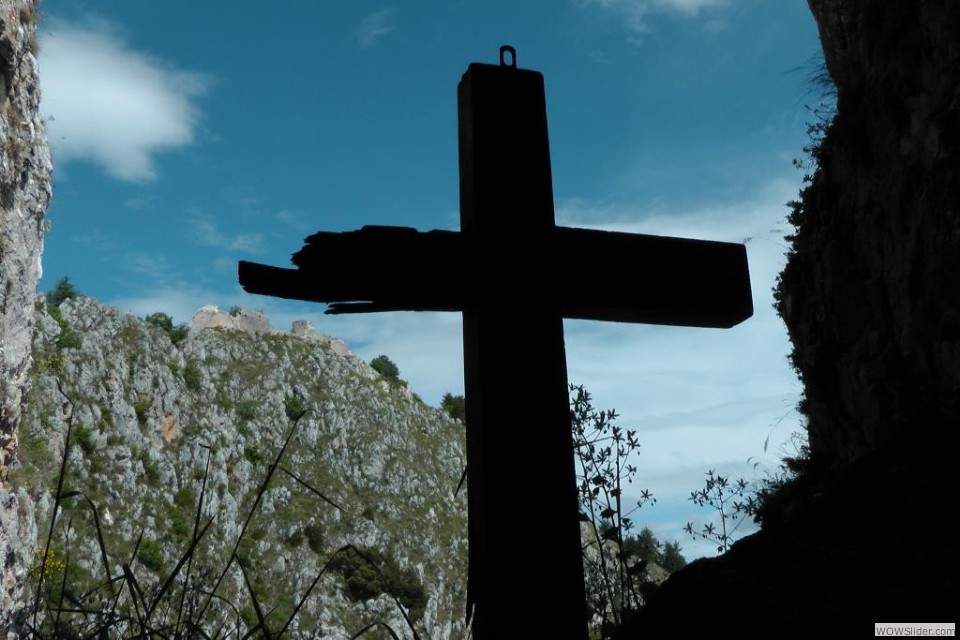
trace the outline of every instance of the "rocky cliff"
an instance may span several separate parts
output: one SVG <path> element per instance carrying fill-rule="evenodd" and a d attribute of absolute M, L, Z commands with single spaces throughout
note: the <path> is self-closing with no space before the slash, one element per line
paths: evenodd
<path fill-rule="evenodd" d="M 802 194 L 793 221 L 797 227 L 792 253 L 780 284 L 780 310 L 794 343 L 793 360 L 804 382 L 811 452 L 817 462 L 836 469 L 879 449 L 897 430 L 910 429 L 917 437 L 940 438 L 943 424 L 960 423 L 960 173 L 960 5 L 953 1 L 885 2 L 862 0 L 810 0 L 820 31 L 827 69 L 836 86 L 837 115 L 815 153 L 819 168 Z"/>
<path fill-rule="evenodd" d="M 7 467 L 17 448 L 17 433 L 27 373 L 30 366 L 30 346 L 34 320 L 33 298 L 39 276 L 44 214 L 51 195 L 50 175 L 51 163 L 39 109 L 40 96 L 36 60 L 36 0 L 0 0 L 0 612 L 22 604 L 22 551 L 35 543 L 35 533 L 25 508 L 8 488 Z"/>
<path fill-rule="evenodd" d="M 274 331 L 262 315 L 201 309 L 188 333 L 170 331 L 80 297 L 49 309 L 40 304 L 29 396 L 20 435 L 20 452 L 9 476 L 20 496 L 35 502 L 44 549 L 57 477 L 67 441 L 71 444 L 61 496 L 80 491 L 65 501 L 49 546 L 44 597 L 54 603 L 62 596 L 94 611 L 112 605 L 106 578 L 131 574 L 149 602 L 169 575 L 176 574 L 175 585 L 151 612 L 153 629 L 197 618 L 208 632 L 255 628 L 260 612 L 276 634 L 309 591 L 288 631 L 292 637 L 348 638 L 366 625 L 384 621 L 404 637 L 412 637 L 400 605 L 423 638 L 463 638 L 466 555 L 465 495 L 452 496 L 465 465 L 463 425 L 421 402 L 404 384 L 384 378 L 334 340 L 321 336 L 301 322 L 292 333 Z M 212 522 L 185 566 L 176 565 L 207 520 Z M 203 591 L 212 591 L 222 574 L 217 598 L 202 615 Z M 41 574 L 42 553 L 27 563 L 33 581 Z M 102 617 L 75 616 L 74 625 L 88 629 Z M 278 466 L 272 466 L 290 436 Z M 19 622 L 30 622 L 30 607 Z M 349 544 L 361 552 L 340 551 Z"/>
<path fill-rule="evenodd" d="M 763 530 L 742 540 L 720 559 L 695 562 L 669 579 L 647 607 L 618 637 L 631 638 L 666 628 L 709 627 L 736 611 L 736 620 L 749 628 L 771 620 L 782 624 L 774 632 L 837 629 L 846 621 L 944 618 L 960 597 L 955 568 L 959 560 L 954 535 L 935 516 L 953 501 L 955 454 L 950 444 L 960 418 L 960 158 L 960 4 L 952 0 L 808 0 L 820 32 L 827 70 L 836 87 L 836 114 L 811 149 L 814 170 L 793 208 L 792 249 L 778 288 L 779 308 L 793 343 L 792 359 L 805 387 L 801 409 L 808 419 L 810 456 L 800 477 L 785 486 L 767 507 Z"/>

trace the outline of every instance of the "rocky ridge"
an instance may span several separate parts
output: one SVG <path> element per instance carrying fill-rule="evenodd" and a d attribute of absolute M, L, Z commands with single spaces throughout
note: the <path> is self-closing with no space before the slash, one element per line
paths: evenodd
<path fill-rule="evenodd" d="M 209 579 L 226 565 L 249 512 L 254 513 L 219 592 L 236 606 L 245 629 L 256 623 L 255 611 L 244 583 L 244 570 L 276 629 L 338 549 L 350 543 L 375 559 L 395 580 L 421 638 L 464 637 L 466 546 L 466 496 L 452 497 L 465 463 L 463 425 L 421 402 L 406 387 L 384 379 L 338 341 L 315 333 L 307 324 L 297 323 L 291 333 L 274 331 L 265 318 L 249 311 L 226 315 L 213 308 L 200 309 L 186 337 L 174 344 L 166 331 L 89 299 L 78 297 L 49 310 L 38 301 L 38 324 L 33 346 L 35 363 L 20 438 L 20 451 L 10 477 L 20 499 L 36 505 L 35 521 L 45 534 L 68 424 L 72 424 L 65 487 L 82 492 L 97 509 L 112 576 L 126 561 L 146 591 L 157 587 L 189 544 L 201 494 L 201 517 L 215 520 L 196 553 L 196 580 Z M 293 637 L 346 638 L 377 619 L 412 638 L 395 601 L 341 554 L 321 578 L 290 629 Z M 61 558 L 70 553 L 76 595 L 102 581 L 105 575 L 90 508 L 80 496 L 66 501 L 50 549 Z M 254 499 L 297 415 L 303 410 L 280 466 L 256 507 Z M 39 565 L 34 557 L 29 563 L 36 578 Z"/>
<path fill-rule="evenodd" d="M 34 321 L 32 301 L 39 278 L 44 226 L 44 215 L 51 196 L 51 159 L 39 110 L 40 93 L 36 57 L 36 0 L 0 0 L 0 612 L 22 605 L 22 550 L 34 544 L 36 535 L 29 512 L 30 506 L 21 504 L 7 482 L 7 467 L 17 447 L 17 433 L 30 360 L 31 339 Z"/>

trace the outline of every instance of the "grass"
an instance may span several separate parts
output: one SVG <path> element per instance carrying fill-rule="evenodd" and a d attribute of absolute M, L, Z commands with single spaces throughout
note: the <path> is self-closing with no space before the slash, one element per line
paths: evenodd
<path fill-rule="evenodd" d="M 100 637 L 149 638 L 278 638 L 287 637 L 292 625 L 326 573 L 339 574 L 346 592 L 358 596 L 386 593 L 394 601 L 415 639 L 420 637 L 415 627 L 426 603 L 426 595 L 414 572 L 401 570 L 395 561 L 376 549 L 345 545 L 332 553 L 301 597 L 275 597 L 268 572 L 253 556 L 259 538 L 270 524 L 253 522 L 266 493 L 281 477 L 302 490 L 299 495 L 313 497 L 315 513 L 317 498 L 330 508 L 343 509 L 281 463 L 306 409 L 299 407 L 277 452 L 273 456 L 247 510 L 243 524 L 228 554 L 218 560 L 210 557 L 204 546 L 216 518 L 203 516 L 208 494 L 210 450 L 196 489 L 185 484 L 173 495 L 173 505 L 167 504 L 169 527 L 174 535 L 164 539 L 150 539 L 142 531 L 131 552 L 120 559 L 108 551 L 110 536 L 102 526 L 103 517 L 96 500 L 68 486 L 70 452 L 92 439 L 92 431 L 73 420 L 73 404 L 58 382 L 57 386 L 67 405 L 65 447 L 57 475 L 52 512 L 45 543 L 32 572 L 36 599 L 23 625 L 32 638 Z M 93 540 L 99 555 L 99 576 L 89 575 L 70 554 L 83 535 Z M 312 550 L 322 556 L 325 532 L 319 523 L 309 523 L 293 543 L 299 544 L 305 539 Z M 398 633 L 382 621 L 364 622 L 352 637 L 358 638 L 378 629 L 399 640 Z M 244 589 L 231 594 L 224 586 L 239 574 Z M 193 510 L 192 522 L 172 516 Z M 182 548 L 179 554 L 165 555 L 174 544 Z M 149 484 L 152 466 L 145 462 Z"/>
<path fill-rule="evenodd" d="M 356 605 L 344 596 L 346 578 L 324 565 L 344 542 L 368 543 L 374 531 L 378 546 L 403 564 L 448 574 L 462 564 L 433 556 L 431 549 L 452 549 L 463 555 L 464 540 L 452 547 L 448 535 L 431 527 L 438 520 L 460 525 L 452 535 L 464 537 L 462 505 L 439 505 L 437 516 L 426 511 L 444 497 L 410 503 L 405 484 L 396 481 L 408 468 L 432 490 L 434 477 L 446 486 L 453 471 L 433 459 L 447 460 L 458 448 L 427 438 L 428 449 L 446 454 L 438 458 L 421 452 L 420 414 L 403 398 L 391 393 L 380 405 L 368 406 L 378 393 L 369 375 L 359 375 L 350 362 L 333 361 L 323 350 L 295 339 L 234 347 L 235 335 L 211 332 L 201 337 L 216 344 L 205 353 L 188 346 L 179 354 L 162 336 L 130 320 L 113 329 L 104 356 L 119 363 L 121 388 L 107 401 L 96 385 L 80 390 L 72 378 L 84 351 L 57 349 L 55 324 L 35 339 L 38 353 L 59 353 L 67 374 L 61 381 L 76 407 L 67 474 L 59 494 L 55 487 L 67 427 L 52 373 L 39 365 L 21 436 L 35 439 L 36 452 L 11 471 L 19 485 L 41 499 L 48 523 L 54 495 L 62 495 L 52 547 L 60 561 L 69 554 L 69 563 L 46 586 L 66 584 L 64 608 L 93 610 L 93 600 L 114 601 L 108 583 L 122 594 L 116 610 L 130 619 L 110 629 L 111 638 L 136 635 L 129 623 L 150 602 L 193 541 L 202 483 L 206 483 L 203 515 L 219 516 L 197 545 L 185 586 L 186 566 L 176 575 L 175 584 L 148 621 L 156 627 L 177 622 L 171 592 L 195 601 L 193 620 L 204 603 L 198 588 L 210 593 L 225 565 L 230 569 L 205 614 L 236 630 L 240 613 L 260 624 L 245 583 L 249 580 L 272 634 L 287 624 L 277 616 L 292 611 L 322 567 L 326 573 L 297 615 L 291 636 L 326 621 L 353 632 L 369 626 L 379 614 L 396 628 L 404 625 L 387 596 Z M 398 418 L 418 432 L 399 449 L 387 451 L 383 477 L 353 477 L 359 449 L 376 448 L 385 428 L 396 438 Z M 255 491 L 284 440 L 288 423 L 310 410 L 263 495 Z M 438 617 L 447 618 L 463 611 L 463 589 L 438 596 Z M 158 437 L 159 415 L 174 411 L 181 436 L 172 443 Z M 44 588 L 42 620 L 54 620 L 60 591 Z M 91 504 L 98 510 L 110 573 L 103 566 Z M 63 611 L 59 619 L 92 627 L 94 615 Z M 235 557 L 230 555 L 246 514 L 256 514 Z M 82 450 L 83 422 L 100 450 L 90 456 Z M 203 374 L 199 391 L 190 388 L 187 369 L 192 364 Z M 32 459 L 44 466 L 29 486 L 24 477 Z M 205 475 L 202 445 L 210 445 L 211 476 Z M 432 525 L 414 542 L 404 533 L 412 527 L 421 531 L 425 521 Z M 365 633 L 370 637 L 390 637 L 384 627 L 375 625 Z M 244 448 L 253 444 L 257 465 L 244 460 Z M 115 482 L 120 468 L 124 477 L 139 476 L 138 481 Z M 223 346 L 231 357 L 209 359 Z M 247 381 L 258 377 L 256 397 Z M 150 382 L 160 376 L 161 388 L 152 390 Z M 354 381 L 358 394 L 340 378 Z M 104 472 L 94 476 L 94 465 L 102 465 Z M 356 422 L 358 429 L 340 428 Z"/>

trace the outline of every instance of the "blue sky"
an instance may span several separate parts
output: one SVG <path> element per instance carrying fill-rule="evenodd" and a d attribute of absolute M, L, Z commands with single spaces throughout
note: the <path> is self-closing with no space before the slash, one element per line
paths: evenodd
<path fill-rule="evenodd" d="M 651 488 L 660 501 L 639 519 L 695 556 L 711 550 L 681 534 L 682 523 L 703 516 L 686 498 L 710 467 L 752 479 L 775 467 L 779 448 L 798 427 L 799 385 L 785 358 L 789 348 L 784 327 L 771 308 L 771 288 L 783 263 L 786 202 L 796 196 L 802 178 L 791 162 L 802 155 L 809 112 L 820 100 L 810 82 L 820 47 L 806 3 L 775 0 L 585 0 L 385 3 L 253 2 L 147 2 L 63 0 L 43 5 L 40 62 L 44 113 L 54 154 L 55 176 L 41 290 L 67 274 L 82 292 L 140 316 L 163 310 L 182 323 L 203 303 L 264 309 L 279 329 L 308 317 L 320 331 L 342 338 L 361 358 L 387 353 L 423 399 L 436 404 L 444 391 L 463 392 L 459 315 L 455 314 L 393 314 L 329 318 L 315 305 L 248 296 L 235 283 L 239 258 L 285 266 L 310 231 L 355 229 L 370 223 L 456 230 L 458 223 L 456 84 L 469 62 L 495 62 L 500 44 L 516 46 L 519 65 L 545 75 L 557 219 L 566 225 L 747 242 L 757 315 L 730 331 L 566 322 L 570 380 L 588 386 L 600 408 L 617 407 L 623 425 L 639 429 L 642 448 L 637 486 Z M 358 255 L 355 264 L 331 265 L 330 278 L 376 258 Z M 396 268 L 384 268 L 381 276 L 403 279 Z M 624 281 L 658 275 L 622 273 Z"/>

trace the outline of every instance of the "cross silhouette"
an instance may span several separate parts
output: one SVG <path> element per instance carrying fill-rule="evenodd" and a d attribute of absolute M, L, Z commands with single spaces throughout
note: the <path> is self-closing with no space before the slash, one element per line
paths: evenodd
<path fill-rule="evenodd" d="M 397 227 L 366 227 L 354 232 L 313 234 L 293 257 L 296 270 L 240 261 L 239 282 L 251 293 L 329 303 L 328 314 L 406 310 L 463 312 L 467 442 L 469 555 L 468 614 L 475 640 L 510 638 L 587 639 L 587 621 L 562 319 L 567 318 L 725 328 L 751 317 L 753 310 L 745 246 L 737 244 L 561 227 L 555 225 L 543 75 L 517 67 L 514 48 L 501 47 L 499 65 L 471 63 L 458 86 L 461 231 L 419 231 Z M 373 256 L 386 267 L 373 276 L 368 272 L 343 270 L 360 256 Z"/>

